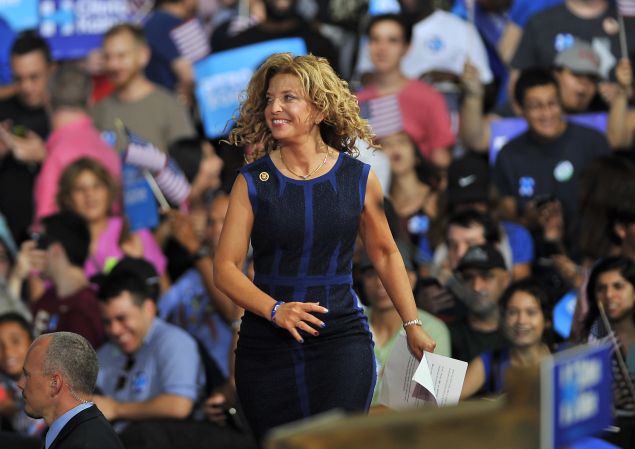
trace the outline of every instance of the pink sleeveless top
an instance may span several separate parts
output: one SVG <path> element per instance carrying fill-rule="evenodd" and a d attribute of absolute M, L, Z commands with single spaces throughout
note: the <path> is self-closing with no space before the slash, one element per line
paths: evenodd
<path fill-rule="evenodd" d="M 89 256 L 84 267 L 86 276 L 89 278 L 93 275 L 102 272 L 106 266 L 111 261 L 117 261 L 126 256 L 119 246 L 119 241 L 123 225 L 123 219 L 120 217 L 111 217 L 108 221 L 108 225 L 104 232 L 99 236 L 96 249 L 94 254 Z M 161 250 L 150 231 L 146 229 L 133 232 L 141 239 L 143 250 L 143 258 L 152 264 L 160 275 L 164 274 L 166 269 L 167 261 Z"/>

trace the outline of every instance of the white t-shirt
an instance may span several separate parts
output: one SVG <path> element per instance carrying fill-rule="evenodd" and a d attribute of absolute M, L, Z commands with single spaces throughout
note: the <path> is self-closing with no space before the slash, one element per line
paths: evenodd
<path fill-rule="evenodd" d="M 413 26 L 412 46 L 401 62 L 401 69 L 408 78 L 419 78 L 422 74 L 432 71 L 442 71 L 460 75 L 463 71 L 464 63 L 468 57 L 471 62 L 478 69 L 481 81 L 485 84 L 491 83 L 493 77 L 489 64 L 486 50 L 480 36 L 473 25 L 443 10 L 437 10 L 433 13 Z M 368 53 L 367 40 L 363 40 L 360 50 L 356 73 L 360 74 L 372 71 L 373 66 Z"/>
<path fill-rule="evenodd" d="M 356 145 L 359 151 L 359 155 L 357 159 L 365 163 L 369 164 L 377 176 L 385 196 L 389 195 L 389 191 L 391 182 L 391 172 L 390 161 L 386 155 L 379 149 L 370 148 L 367 143 L 362 140 L 358 139 Z"/>

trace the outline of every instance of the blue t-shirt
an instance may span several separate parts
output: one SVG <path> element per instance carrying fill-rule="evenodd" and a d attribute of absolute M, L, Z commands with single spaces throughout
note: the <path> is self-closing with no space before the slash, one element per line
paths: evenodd
<path fill-rule="evenodd" d="M 12 74 L 10 64 L 10 53 L 12 45 L 16 35 L 7 22 L 0 16 L 0 86 L 7 85 L 12 82 Z"/>
<path fill-rule="evenodd" d="M 507 19 L 515 23 L 520 27 L 523 28 L 530 17 L 535 14 L 549 7 L 563 3 L 565 0 L 515 0 L 505 14 L 499 15 L 502 17 L 506 16 Z M 452 8 L 452 13 L 465 19 L 468 19 L 468 10 L 464 0 L 456 0 Z M 477 1 L 475 4 L 475 20 L 478 20 L 479 14 L 484 14 Z"/>
<path fill-rule="evenodd" d="M 482 37 L 486 46 L 490 67 L 495 76 L 501 79 L 501 85 L 506 85 L 508 73 L 506 68 L 499 56 L 497 46 L 507 23 L 512 22 L 523 28 L 530 17 L 536 13 L 551 6 L 561 3 L 565 0 L 515 0 L 506 12 L 501 14 L 496 14 L 485 11 L 475 1 L 473 16 L 474 24 Z M 451 12 L 467 21 L 470 15 L 465 0 L 456 0 Z M 501 89 L 496 103 L 500 105 L 507 100 L 505 89 Z"/>
<path fill-rule="evenodd" d="M 177 78 L 172 69 L 172 62 L 179 57 L 180 53 L 170 34 L 171 30 L 181 25 L 184 21 L 177 17 L 163 11 L 155 11 L 148 19 L 144 25 L 144 31 L 149 46 L 151 50 L 151 57 L 145 71 L 148 79 L 173 91 L 177 82 Z"/>
<path fill-rule="evenodd" d="M 229 353 L 232 347 L 232 339 L 233 333 L 230 327 L 214 309 L 213 305 L 203 285 L 201 276 L 196 269 L 190 269 L 184 274 L 177 281 L 158 301 L 159 316 L 163 319 L 182 328 L 201 342 L 227 378 L 229 371 Z"/>
<path fill-rule="evenodd" d="M 518 25 L 519 27 L 523 28 L 529 19 L 535 14 L 543 10 L 553 6 L 558 5 L 564 2 L 564 0 L 516 0 L 512 2 L 512 6 L 508 12 L 510 20 Z"/>
<path fill-rule="evenodd" d="M 511 250 L 512 260 L 513 265 L 528 263 L 532 262 L 534 258 L 534 248 L 533 239 L 529 231 L 521 225 L 513 222 L 503 221 L 499 224 L 504 228 Z"/>

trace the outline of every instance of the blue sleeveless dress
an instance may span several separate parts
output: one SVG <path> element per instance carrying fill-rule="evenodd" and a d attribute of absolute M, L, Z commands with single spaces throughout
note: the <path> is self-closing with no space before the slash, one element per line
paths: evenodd
<path fill-rule="evenodd" d="M 376 379 L 372 338 L 358 298 L 352 287 L 352 254 L 359 226 L 370 166 L 340 152 L 335 166 L 327 174 L 305 181 L 291 179 L 279 172 L 268 155 L 240 169 L 247 182 L 250 200 L 254 215 L 254 224 L 251 236 L 255 273 L 254 283 L 273 298 L 280 301 L 318 302 L 330 311 L 326 314 L 315 314 L 327 324 L 318 337 L 303 334 L 304 343 L 298 343 L 287 330 L 277 328 L 269 321 L 249 312 L 243 316 L 236 354 L 236 381 L 238 394 L 247 419 L 258 441 L 271 428 L 336 408 L 352 412 L 368 411 Z"/>

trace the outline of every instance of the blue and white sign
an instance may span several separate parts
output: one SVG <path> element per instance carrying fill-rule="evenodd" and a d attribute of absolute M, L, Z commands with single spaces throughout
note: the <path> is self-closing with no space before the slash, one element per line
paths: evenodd
<path fill-rule="evenodd" d="M 196 85 L 195 92 L 206 135 L 210 138 L 214 138 L 227 135 L 232 125 L 231 119 L 238 111 L 240 95 L 245 90 L 252 75 L 262 62 L 273 53 L 282 52 L 289 52 L 295 55 L 305 55 L 307 52 L 304 40 L 300 38 L 288 38 L 268 41 L 231 50 L 215 53 L 195 64 L 194 68 Z"/>
<path fill-rule="evenodd" d="M 490 163 L 493 165 L 496 159 L 497 154 L 508 141 L 519 135 L 527 130 L 527 122 L 522 118 L 506 118 L 492 121 L 490 125 L 490 147 L 489 155 Z M 606 133 L 608 118 L 607 113 L 597 113 L 593 114 L 581 114 L 571 115 L 566 117 L 569 121 L 595 129 L 604 134 Z"/>
<path fill-rule="evenodd" d="M 47 39 L 51 48 L 54 59 L 73 59 L 85 57 L 90 51 L 99 47 L 104 33 L 113 25 L 123 22 L 140 22 L 145 15 L 151 10 L 154 0 L 0 0 L 0 16 L 6 19 L 14 31 L 18 31 L 28 28 L 34 28 L 38 30 L 41 36 Z"/>
<path fill-rule="evenodd" d="M 0 0 L 0 16 L 4 18 L 11 27 L 13 31 L 21 31 L 25 29 L 34 28 L 38 26 L 39 17 L 38 12 L 39 0 Z"/>
<path fill-rule="evenodd" d="M 128 21 L 132 14 L 130 0 L 41 0 L 39 10 L 40 14 L 39 33 L 49 41 L 54 59 L 73 59 L 83 57 L 92 50 L 100 47 L 103 35 L 111 26 L 117 23 Z"/>
<path fill-rule="evenodd" d="M 370 0 L 368 6 L 368 14 L 372 16 L 383 14 L 387 14 L 391 13 L 394 14 L 398 14 L 402 11 L 398 0 Z"/>
<path fill-rule="evenodd" d="M 612 423 L 611 353 L 609 344 L 599 346 L 579 346 L 556 354 L 541 364 L 541 449 L 559 448 L 591 435 L 599 433 Z"/>
<path fill-rule="evenodd" d="M 123 163 L 122 168 L 123 194 L 124 211 L 129 223 L 130 231 L 136 231 L 142 229 L 155 228 L 159 222 L 158 210 L 156 201 L 154 195 L 150 186 L 145 178 L 143 171 L 135 166 Z"/>
<path fill-rule="evenodd" d="M 575 308 L 577 300 L 577 293 L 575 290 L 571 290 L 564 295 L 556 304 L 553 311 L 554 330 L 561 336 L 565 338 L 565 339 L 569 337 L 571 330 Z"/>

